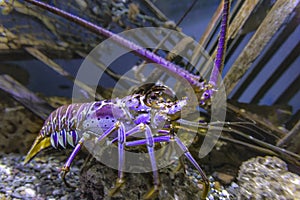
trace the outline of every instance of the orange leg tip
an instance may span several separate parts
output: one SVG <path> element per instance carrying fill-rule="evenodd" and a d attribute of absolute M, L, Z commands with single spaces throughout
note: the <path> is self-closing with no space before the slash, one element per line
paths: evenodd
<path fill-rule="evenodd" d="M 65 176 L 67 172 L 68 173 L 70 170 L 70 168 L 65 166 L 61 168 L 61 170 L 64 174 Z"/>
<path fill-rule="evenodd" d="M 208 194 L 208 193 L 210 190 L 210 186 L 209 182 L 205 181 L 203 183 L 203 189 L 202 194 L 200 198 L 201 200 L 205 200 L 207 198 Z"/>
<path fill-rule="evenodd" d="M 109 190 L 108 196 L 111 197 L 116 194 L 123 185 L 125 182 L 125 180 L 121 178 L 122 179 L 118 178 L 116 181 L 116 183 L 114 187 L 113 188 Z"/>
<path fill-rule="evenodd" d="M 154 199 L 157 198 L 159 189 L 159 186 L 156 185 L 152 187 L 143 197 L 144 200 Z"/>

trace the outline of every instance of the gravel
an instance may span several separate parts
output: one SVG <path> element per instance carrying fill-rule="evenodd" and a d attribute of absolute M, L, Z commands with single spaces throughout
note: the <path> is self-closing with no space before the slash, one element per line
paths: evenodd
<path fill-rule="evenodd" d="M 63 199 L 67 200 L 76 199 L 83 199 L 83 198 L 78 186 L 77 188 L 67 188 L 62 181 L 60 177 L 60 168 L 64 165 L 65 155 L 61 154 L 55 154 L 55 157 L 51 156 L 47 156 L 47 158 L 41 157 L 39 156 L 26 165 L 23 165 L 24 156 L 16 154 L 6 154 L 0 153 L 0 199 L 27 199 L 42 200 L 46 199 L 50 200 Z M 73 185 L 78 185 L 79 177 L 79 168 L 75 166 L 80 166 L 84 161 L 80 160 L 76 161 L 75 165 L 67 176 L 67 181 Z"/>
<path fill-rule="evenodd" d="M 64 200 L 80 199 L 87 200 L 94 199 L 90 196 L 86 196 L 86 191 L 84 191 L 84 183 L 79 183 L 80 167 L 83 166 L 84 159 L 75 160 L 66 178 L 67 182 L 76 188 L 67 188 L 60 177 L 60 171 L 67 157 L 65 153 L 61 151 L 61 152 L 47 154 L 38 156 L 29 163 L 25 165 L 22 163 L 25 157 L 25 156 L 17 154 L 8 154 L 0 153 L 0 199 L 11 200 L 10 199 L 57 200 L 57 199 Z M 211 177 L 210 176 L 211 186 L 211 190 L 207 198 L 209 200 L 222 199 L 224 200 L 235 199 L 234 192 L 235 194 L 238 187 L 235 183 L 225 188 L 222 186 Z M 196 183 L 200 178 L 196 170 L 191 169 L 186 171 L 186 178 L 183 180 L 190 180 Z M 136 180 L 137 176 L 144 176 L 139 174 L 126 175 L 129 176 L 136 176 L 131 179 Z M 177 191 L 184 182 L 179 181 L 179 186 L 175 187 Z M 122 199 L 122 196 L 115 199 Z M 105 170 L 110 170 L 103 166 Z M 125 191 L 130 189 L 128 187 Z"/>

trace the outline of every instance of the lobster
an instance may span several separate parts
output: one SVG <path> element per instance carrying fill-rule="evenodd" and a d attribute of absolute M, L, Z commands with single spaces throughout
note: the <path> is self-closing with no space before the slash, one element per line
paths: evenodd
<path fill-rule="evenodd" d="M 77 103 L 60 107 L 51 113 L 41 129 L 39 134 L 24 160 L 25 164 L 35 157 L 39 152 L 48 147 L 60 148 L 73 147 L 73 150 L 62 169 L 62 179 L 67 184 L 65 177 L 69 171 L 72 162 L 82 147 L 87 142 L 91 142 L 96 145 L 105 140 L 109 139 L 111 145 L 117 143 L 118 149 L 118 178 L 116 181 L 115 189 L 111 190 L 110 195 L 114 194 L 116 190 L 122 186 L 124 182 L 124 176 L 123 171 L 125 159 L 125 149 L 131 147 L 146 146 L 150 161 L 153 174 L 153 180 L 154 187 L 143 197 L 146 199 L 152 198 L 154 193 L 159 190 L 159 178 L 157 165 L 154 150 L 157 145 L 175 143 L 200 174 L 203 181 L 203 191 L 200 199 L 205 199 L 209 191 L 209 181 L 204 172 L 189 151 L 187 147 L 180 139 L 177 134 L 177 124 L 182 114 L 182 110 L 189 105 L 190 99 L 186 98 L 176 99 L 171 95 L 173 92 L 168 87 L 161 85 L 153 85 L 145 91 L 137 91 L 127 97 L 98 101 L 90 103 Z M 199 105 L 206 105 L 216 91 L 219 73 L 222 69 L 224 57 L 228 16 L 230 0 L 225 0 L 224 5 L 219 46 L 215 63 L 209 82 L 199 81 L 199 77 L 191 74 L 178 66 L 142 48 L 137 45 L 102 28 L 71 14 L 48 5 L 34 0 L 24 0 L 51 11 L 88 28 L 93 31 L 107 37 L 112 37 L 115 41 L 132 50 L 141 57 L 159 64 L 159 66 L 187 80 L 199 94 Z M 144 133 L 144 138 L 139 134 Z M 180 123 L 186 123 L 182 119 Z"/>
<path fill-rule="evenodd" d="M 125 147 L 146 145 L 150 159 L 154 180 L 154 191 L 158 190 L 159 181 L 154 151 L 155 143 L 168 143 L 175 142 L 187 158 L 199 172 L 204 182 L 204 190 L 203 199 L 207 194 L 209 185 L 209 181 L 205 174 L 190 153 L 187 148 L 175 133 L 176 120 L 180 118 L 182 109 L 188 104 L 188 99 L 184 98 L 179 100 L 173 101 L 165 91 L 170 90 L 165 86 L 154 85 L 151 89 L 144 94 L 135 94 L 119 99 L 106 100 L 89 103 L 77 103 L 60 107 L 50 114 L 49 118 L 45 122 L 38 136 L 24 161 L 25 164 L 30 161 L 37 153 L 51 145 L 55 148 L 65 148 L 68 146 L 75 148 L 63 167 L 63 179 L 66 185 L 65 176 L 68 171 L 73 160 L 85 142 L 89 140 L 95 140 L 96 144 L 107 138 L 111 138 L 111 143 L 118 142 L 119 156 L 118 154 L 119 172 L 116 188 L 120 187 L 124 183 L 123 176 L 124 155 Z M 145 137 L 133 137 L 141 132 L 144 132 Z M 145 198 L 154 192 L 151 191 Z"/>

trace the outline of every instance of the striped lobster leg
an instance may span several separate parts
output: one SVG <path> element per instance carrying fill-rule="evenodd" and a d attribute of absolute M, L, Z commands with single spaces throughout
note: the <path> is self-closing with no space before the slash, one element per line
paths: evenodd
<path fill-rule="evenodd" d="M 120 154 L 121 155 L 123 155 L 124 150 L 125 146 L 128 146 L 125 140 L 126 137 L 134 135 L 136 133 L 144 132 L 145 134 L 145 139 L 142 140 L 142 144 L 139 144 L 138 142 L 134 145 L 129 145 L 132 146 L 146 145 L 147 147 L 153 173 L 154 185 L 154 187 L 143 196 L 143 199 L 151 199 L 156 196 L 155 195 L 159 189 L 159 179 L 158 170 L 156 162 L 154 150 L 155 142 L 156 142 L 153 137 L 153 134 L 150 127 L 147 125 L 143 123 L 141 123 L 129 131 L 127 132 L 126 133 L 124 128 L 121 128 L 120 131 L 119 137 L 121 136 L 124 137 L 124 141 L 122 137 L 117 139 L 120 146 L 120 141 L 122 142 L 121 149 L 119 145 L 119 162 L 118 164 L 119 168 L 118 178 L 116 182 L 115 188 L 114 188 L 110 191 L 109 196 L 113 196 L 116 192 L 122 185 L 124 183 L 122 170 L 124 163 L 124 159 L 123 161 L 124 155 L 121 160 Z M 116 139 L 115 139 L 111 141 L 112 143 L 116 141 Z"/>
<path fill-rule="evenodd" d="M 185 156 L 193 165 L 197 170 L 201 176 L 203 181 L 203 190 L 202 194 L 200 198 L 202 199 L 206 199 L 210 186 L 209 181 L 207 177 L 199 165 L 193 157 L 187 148 L 176 135 L 174 132 L 171 137 L 170 135 L 166 136 L 150 137 L 150 141 L 149 138 L 134 141 L 126 142 L 126 146 L 132 146 L 147 145 L 149 153 L 154 150 L 151 148 L 152 141 L 154 145 L 154 143 L 161 142 L 173 143 L 175 142 L 178 146 L 180 148 L 181 152 L 177 152 L 179 153 L 179 156 L 182 152 Z M 152 194 L 158 188 L 155 188 L 156 184 L 156 175 L 154 175 L 154 187 L 151 192 L 150 190 L 148 193 L 149 195 L 147 196 L 145 197 L 153 197 L 149 194 Z M 155 157 L 151 158 L 151 155 L 150 155 L 151 162 L 155 163 Z M 153 168 L 153 174 L 154 172 L 154 167 L 156 166 L 152 166 Z M 152 130 L 148 130 L 149 132 Z M 148 137 L 147 134 L 146 137 Z M 158 177 L 157 180 L 158 182 Z"/>
<path fill-rule="evenodd" d="M 78 154 L 82 147 L 85 141 L 89 139 L 89 135 L 88 133 L 84 133 L 82 138 L 79 141 L 73 150 L 71 154 L 65 164 L 62 168 L 62 172 L 61 176 L 63 181 L 66 185 L 66 186 L 70 186 L 70 185 L 66 180 L 65 178 L 67 174 L 70 170 L 70 167 L 77 154 Z M 97 139 L 99 142 L 107 137 L 119 127 L 119 123 L 117 121 L 112 127 L 107 130 Z"/>

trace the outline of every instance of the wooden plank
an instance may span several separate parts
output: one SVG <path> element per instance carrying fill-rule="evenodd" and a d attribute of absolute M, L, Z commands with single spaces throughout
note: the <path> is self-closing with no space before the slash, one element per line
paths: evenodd
<path fill-rule="evenodd" d="M 0 75 L 0 89 L 1 89 L 6 92 L 13 98 L 19 102 L 23 105 L 28 109 L 41 118 L 41 119 L 46 120 L 49 115 L 54 109 L 50 104 L 44 100 L 38 97 L 24 86 L 20 83 L 8 75 Z"/>
<path fill-rule="evenodd" d="M 241 30 L 242 28 L 250 17 L 252 12 L 256 7 L 251 0 L 244 0 L 246 1 L 239 0 L 235 5 L 230 14 L 228 31 L 227 35 L 228 41 L 227 49 L 229 49 L 231 40 L 232 39 L 236 29 L 237 29 Z M 212 58 L 214 58 L 216 54 L 216 51 L 218 43 L 218 37 L 216 37 L 212 44 L 211 44 L 209 49 L 205 49 L 211 54 Z M 237 19 L 237 17 L 239 17 L 242 19 Z M 219 18 L 218 23 L 221 22 Z M 216 31 L 216 28 L 212 30 Z M 212 40 L 212 37 L 210 37 L 210 40 Z M 240 13 L 244 13 L 245 14 L 240 14 Z M 236 35 L 233 37 L 237 37 Z"/>
<path fill-rule="evenodd" d="M 239 36 L 237 36 L 238 32 L 239 29 L 240 31 L 250 17 L 252 15 L 251 14 L 260 2 L 262 0 L 254 0 L 256 1 L 250 0 L 246 0 L 242 2 L 240 0 L 235 7 L 235 11 L 236 13 L 233 17 L 231 13 L 230 18 L 234 17 L 233 18 L 231 22 L 229 24 L 227 36 L 228 42 L 227 49 L 230 50 L 231 48 L 230 39 L 233 39 Z M 215 58 L 217 50 L 218 38 L 218 36 L 215 41 L 214 41 L 211 49 L 207 49 L 207 51 L 213 52 L 211 56 L 213 58 Z M 204 74 L 205 76 L 209 76 L 210 70 L 210 63 L 208 63 L 201 69 L 201 74 Z M 236 7 L 240 7 L 237 11 Z M 228 51 L 227 50 L 226 56 L 228 55 Z M 241 2 L 242 4 L 241 8 L 240 6 Z M 226 60 L 227 56 L 225 59 Z"/>
<path fill-rule="evenodd" d="M 16 49 L 12 49 L 5 44 L 3 44 L 3 48 L 1 48 L 2 43 L 0 43 L 0 60 L 3 61 L 17 61 L 32 60 L 32 56 L 27 53 L 23 48 Z M 61 50 L 57 50 L 51 49 L 47 47 L 39 47 L 39 50 L 45 52 L 48 56 L 49 57 L 53 59 L 70 59 L 81 58 L 79 55 L 70 53 L 69 51 Z M 6 45 L 6 47 L 8 48 L 4 49 Z"/>
<path fill-rule="evenodd" d="M 0 33 L 2 33 L 2 36 L 0 36 L 0 41 L 1 47 L 0 45 L 1 55 L 3 52 L 1 51 L 12 50 L 22 50 L 23 46 L 36 46 L 43 47 L 47 49 L 52 49 L 50 50 L 55 51 L 66 52 L 66 51 L 65 47 L 58 46 L 52 42 L 40 39 L 37 39 L 29 35 L 24 34 L 20 35 L 17 35 L 13 33 L 2 25 L 0 23 Z"/>
<path fill-rule="evenodd" d="M 284 23 L 288 20 L 291 15 L 299 5 L 299 0 L 292 0 L 288 1 L 284 0 L 278 0 L 274 5 L 267 16 L 263 21 L 256 32 L 250 40 L 235 62 L 226 75 L 224 79 L 224 84 L 228 95 L 234 88 L 242 77 L 247 71 L 253 62 L 258 56 L 274 35 Z"/>
<path fill-rule="evenodd" d="M 204 47 L 205 48 L 212 34 L 220 20 L 220 18 L 222 14 L 223 3 L 220 3 L 217 9 L 207 27 L 204 33 L 201 37 L 198 44 L 193 51 L 193 52 L 190 63 L 194 66 L 196 66 L 197 63 L 201 57 L 201 50 L 202 52 Z"/>
<path fill-rule="evenodd" d="M 223 0 L 219 5 L 212 18 L 208 25 L 208 26 L 205 31 L 201 37 L 199 41 L 199 45 L 204 48 L 205 48 L 208 42 L 210 37 L 211 37 L 212 31 L 213 33 L 216 28 L 217 24 L 221 23 L 220 22 L 220 18 L 222 14 L 223 2 Z"/>
<path fill-rule="evenodd" d="M 280 95 L 274 103 L 274 104 L 278 104 L 278 105 L 282 104 L 286 104 L 297 94 L 300 89 L 299 84 L 300 86 L 300 73 L 294 80 L 291 84 L 288 85 L 286 90 Z"/>

